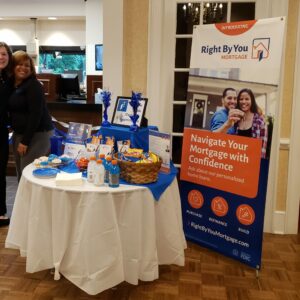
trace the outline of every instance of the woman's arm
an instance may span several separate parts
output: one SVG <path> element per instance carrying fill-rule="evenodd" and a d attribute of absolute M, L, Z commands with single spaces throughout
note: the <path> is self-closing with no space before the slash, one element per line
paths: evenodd
<path fill-rule="evenodd" d="M 43 89 L 41 85 L 38 80 L 34 79 L 30 83 L 26 88 L 25 94 L 24 96 L 26 101 L 28 112 L 28 116 L 27 125 L 23 135 L 22 144 L 28 146 L 34 134 L 37 130 L 40 124 L 41 119 L 43 114 L 43 107 L 45 102 Z"/>

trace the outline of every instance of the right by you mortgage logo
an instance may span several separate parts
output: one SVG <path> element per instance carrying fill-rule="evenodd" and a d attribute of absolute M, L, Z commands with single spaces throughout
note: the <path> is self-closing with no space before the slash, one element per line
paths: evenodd
<path fill-rule="evenodd" d="M 269 56 L 270 38 L 255 38 L 257 39 L 253 39 L 252 46 L 252 59 L 256 59 L 256 60 L 260 61 L 264 59 L 267 59 Z"/>

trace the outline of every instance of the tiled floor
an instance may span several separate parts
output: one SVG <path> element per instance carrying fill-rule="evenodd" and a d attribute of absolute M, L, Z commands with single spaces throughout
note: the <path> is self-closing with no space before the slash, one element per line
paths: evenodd
<path fill-rule="evenodd" d="M 7 214 L 10 218 L 11 215 L 16 193 L 18 185 L 17 178 L 16 176 L 7 176 L 7 200 L 6 198 L 7 206 Z"/>

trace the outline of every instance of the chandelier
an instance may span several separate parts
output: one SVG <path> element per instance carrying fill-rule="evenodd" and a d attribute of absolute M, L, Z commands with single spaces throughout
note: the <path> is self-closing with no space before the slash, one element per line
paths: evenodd
<path fill-rule="evenodd" d="M 200 16 L 200 5 L 195 3 L 195 4 L 189 2 L 187 5 L 185 4 L 182 6 L 183 12 L 184 17 L 186 22 L 195 24 L 199 24 Z"/>
<path fill-rule="evenodd" d="M 206 2 L 208 3 L 204 3 L 203 10 L 203 24 L 217 23 L 218 22 L 223 19 L 223 3 L 211 2 Z M 200 3 L 193 3 L 189 2 L 189 3 L 182 6 L 184 18 L 185 18 L 186 22 L 190 22 L 194 24 L 199 24 L 200 22 Z"/>

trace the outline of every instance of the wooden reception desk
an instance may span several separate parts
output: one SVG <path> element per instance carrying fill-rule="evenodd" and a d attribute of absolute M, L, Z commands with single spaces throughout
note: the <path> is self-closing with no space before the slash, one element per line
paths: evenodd
<path fill-rule="evenodd" d="M 58 101 L 60 92 L 60 75 L 58 74 L 52 74 L 45 73 L 41 74 L 37 74 L 37 76 L 41 83 L 43 84 L 45 93 L 46 101 L 49 102 L 54 102 Z M 102 75 L 87 75 L 86 80 L 86 103 L 89 104 L 93 104 L 94 102 L 94 96 L 97 91 L 98 88 L 102 88 L 103 84 L 103 79 Z"/>

